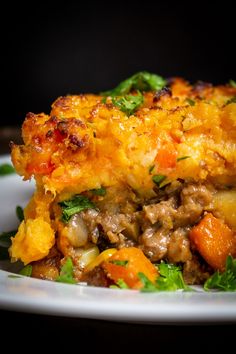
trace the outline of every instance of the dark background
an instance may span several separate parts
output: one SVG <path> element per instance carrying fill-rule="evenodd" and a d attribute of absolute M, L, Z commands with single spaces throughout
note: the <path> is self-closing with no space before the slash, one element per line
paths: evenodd
<path fill-rule="evenodd" d="M 42 112 L 49 113 L 51 104 L 58 96 L 73 93 L 97 92 L 112 88 L 122 80 L 140 70 L 145 70 L 159 74 L 165 77 L 182 76 L 192 82 L 200 80 L 216 83 L 226 83 L 230 79 L 235 79 L 235 21 L 233 7 L 229 1 L 211 2 L 176 2 L 174 6 L 170 1 L 143 2 L 111 3 L 95 2 L 58 2 L 53 5 L 41 5 L 37 2 L 25 6 L 20 1 L 20 5 L 5 4 L 5 10 L 1 10 L 1 82 L 2 86 L 1 103 L 1 116 L 0 125 L 20 125 L 28 111 L 36 113 Z"/>

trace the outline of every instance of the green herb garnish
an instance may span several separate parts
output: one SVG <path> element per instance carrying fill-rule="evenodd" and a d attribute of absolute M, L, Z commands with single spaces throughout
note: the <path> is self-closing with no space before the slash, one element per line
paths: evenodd
<path fill-rule="evenodd" d="M 21 206 L 17 206 L 16 209 L 16 214 L 20 222 L 22 222 L 24 219 L 24 215 L 23 208 Z"/>
<path fill-rule="evenodd" d="M 117 284 L 119 287 L 119 288 L 124 289 L 129 289 L 129 287 L 125 282 L 123 279 L 118 279 Z"/>
<path fill-rule="evenodd" d="M 149 167 L 149 173 L 150 175 L 155 167 L 155 165 L 153 165 Z"/>
<path fill-rule="evenodd" d="M 12 244 L 11 237 L 13 237 L 16 235 L 17 231 L 15 229 L 14 231 L 6 232 L 2 232 L 4 233 L 0 234 L 0 260 L 4 260 L 9 259 L 9 254 L 8 249 L 11 245 Z"/>
<path fill-rule="evenodd" d="M 194 100 L 190 98 L 186 98 L 186 102 L 191 106 L 194 106 L 195 105 L 195 101 Z"/>
<path fill-rule="evenodd" d="M 236 291 L 236 259 L 232 259 L 234 258 L 232 256 L 228 256 L 226 260 L 226 270 L 222 273 L 220 273 L 218 269 L 204 284 L 204 290 L 208 291 L 208 290 L 212 289 L 216 289 L 224 291 Z"/>
<path fill-rule="evenodd" d="M 140 106 L 143 102 L 143 95 L 139 92 L 138 91 L 138 95 L 126 95 L 122 97 L 117 96 L 112 98 L 112 103 L 117 107 L 123 112 L 127 114 L 129 116 L 133 114 Z"/>
<path fill-rule="evenodd" d="M 231 79 L 230 81 L 229 79 L 229 85 L 234 88 L 236 88 L 236 81 L 235 81 Z"/>
<path fill-rule="evenodd" d="M 160 185 L 166 178 L 166 176 L 164 175 L 158 174 L 159 175 L 154 175 L 152 176 L 152 180 L 157 186 L 161 186 Z"/>
<path fill-rule="evenodd" d="M 192 156 L 181 156 L 183 157 L 178 157 L 177 160 L 177 162 L 183 160 L 190 158 Z"/>
<path fill-rule="evenodd" d="M 128 260 L 111 260 L 110 263 L 120 266 L 124 266 L 124 267 L 128 264 Z"/>
<path fill-rule="evenodd" d="M 73 263 L 71 258 L 67 258 L 66 262 L 64 264 L 61 269 L 60 274 L 57 278 L 56 281 L 59 282 L 71 284 L 75 284 L 76 282 L 76 281 L 73 276 Z"/>
<path fill-rule="evenodd" d="M 17 232 L 16 230 L 12 230 L 14 231 L 4 232 L 1 234 L 0 235 L 0 247 L 9 248 L 11 245 L 11 237 L 14 237 Z"/>
<path fill-rule="evenodd" d="M 232 98 L 228 100 L 225 104 L 226 105 L 233 103 L 236 103 L 236 96 L 233 96 Z"/>
<path fill-rule="evenodd" d="M 123 279 L 117 279 L 119 280 L 115 283 L 117 284 L 113 284 L 109 286 L 109 288 L 114 289 L 129 289 L 129 287 L 125 282 Z"/>
<path fill-rule="evenodd" d="M 11 164 L 5 163 L 3 164 L 1 164 L 0 167 L 0 176 L 4 176 L 6 175 L 15 173 L 15 169 L 14 168 Z"/>
<path fill-rule="evenodd" d="M 129 116 L 133 114 L 140 106 L 144 100 L 143 96 L 141 92 L 148 91 L 157 91 L 162 89 L 167 83 L 165 79 L 160 76 L 145 71 L 143 72 L 139 72 L 135 74 L 129 78 L 121 82 L 118 86 L 111 90 L 107 91 L 101 93 L 101 95 L 106 96 L 102 99 L 102 103 L 106 103 L 106 97 L 112 97 L 112 103 L 122 111 Z M 137 95 L 133 95 L 129 94 L 133 91 L 137 91 Z"/>
<path fill-rule="evenodd" d="M 32 265 L 30 265 L 28 264 L 19 271 L 19 274 L 29 277 L 32 275 Z"/>
<path fill-rule="evenodd" d="M 83 210 L 93 208 L 91 209 L 95 209 L 95 205 L 86 197 L 82 195 L 76 195 L 71 199 L 60 202 L 59 204 L 62 208 L 62 221 L 67 222 L 68 222 L 73 215 L 82 211 Z"/>
<path fill-rule="evenodd" d="M 150 72 L 142 71 L 144 72 L 139 72 L 135 74 L 129 78 L 123 81 L 115 88 L 111 90 L 101 93 L 101 95 L 106 96 L 111 96 L 111 97 L 127 95 L 128 94 L 133 90 L 146 91 L 150 91 L 148 90 L 154 91 L 161 90 L 167 83 L 165 79 L 158 75 L 149 73 Z"/>
<path fill-rule="evenodd" d="M 143 284 L 143 288 L 141 290 L 142 292 L 146 292 L 169 291 L 175 291 L 179 289 L 188 290 L 193 290 L 185 284 L 180 267 L 177 266 L 172 264 L 169 264 L 162 262 L 158 265 L 158 269 L 160 274 L 155 282 L 156 283 L 153 283 L 147 278 L 145 274 L 141 273 L 138 273 L 139 278 Z"/>
<path fill-rule="evenodd" d="M 101 188 L 89 190 L 95 195 L 100 196 L 105 196 L 106 194 L 106 188 L 102 187 Z"/>

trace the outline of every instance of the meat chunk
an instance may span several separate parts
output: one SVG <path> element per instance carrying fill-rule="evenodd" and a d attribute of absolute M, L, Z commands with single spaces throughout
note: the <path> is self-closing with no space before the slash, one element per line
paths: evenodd
<path fill-rule="evenodd" d="M 81 282 L 85 282 L 89 285 L 99 287 L 108 287 L 110 283 L 110 281 L 107 277 L 104 271 L 101 267 L 95 267 L 92 271 L 83 274 L 80 280 Z"/>
<path fill-rule="evenodd" d="M 187 226 L 195 224 L 199 219 L 204 210 L 210 203 L 212 199 L 212 193 L 205 185 L 197 184 L 190 184 L 183 188 L 180 196 L 181 200 L 181 204 L 176 213 L 174 223 L 176 227 Z"/>
<path fill-rule="evenodd" d="M 191 260 L 192 256 L 192 254 L 190 250 L 190 242 L 188 238 L 188 234 L 189 230 L 188 228 L 184 229 L 183 228 L 179 228 L 173 232 L 170 238 L 170 241 L 168 246 L 168 250 L 167 257 L 169 261 L 169 262 L 174 263 L 183 262 L 183 263 L 189 260 Z"/>
<path fill-rule="evenodd" d="M 147 229 L 146 229 L 144 233 L 142 235 L 140 239 L 141 248 L 147 257 L 153 262 L 154 262 L 158 261 L 162 259 L 166 256 L 170 239 L 169 231 L 168 230 L 164 228 L 159 228 L 158 230 L 154 230 L 156 229 L 151 227 Z"/>
<path fill-rule="evenodd" d="M 158 221 L 164 226 L 170 229 L 173 227 L 173 221 L 176 215 L 175 202 L 174 198 L 170 198 L 170 199 L 166 201 L 162 201 L 159 203 L 155 204 L 151 204 L 143 207 L 144 213 L 145 213 L 145 217 L 152 223 L 150 224 L 154 224 Z"/>

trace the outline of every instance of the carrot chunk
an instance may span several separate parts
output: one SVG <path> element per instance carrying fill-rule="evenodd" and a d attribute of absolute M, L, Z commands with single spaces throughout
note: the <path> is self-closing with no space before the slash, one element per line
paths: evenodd
<path fill-rule="evenodd" d="M 116 283 L 121 278 L 130 288 L 135 289 L 140 289 L 143 285 L 138 276 L 139 271 L 143 273 L 148 277 L 150 281 L 154 282 L 158 275 L 157 269 L 155 267 L 143 253 L 141 250 L 135 247 L 128 248 L 123 248 L 119 250 L 115 253 L 107 260 L 103 262 L 102 267 L 105 271 L 108 277 Z"/>
<path fill-rule="evenodd" d="M 224 270 L 226 260 L 227 256 L 235 252 L 235 237 L 233 231 L 221 220 L 214 217 L 211 213 L 207 213 L 198 225 L 194 226 L 190 232 L 190 239 L 195 245 L 197 249 L 201 255 L 211 267 L 215 269 Z"/>

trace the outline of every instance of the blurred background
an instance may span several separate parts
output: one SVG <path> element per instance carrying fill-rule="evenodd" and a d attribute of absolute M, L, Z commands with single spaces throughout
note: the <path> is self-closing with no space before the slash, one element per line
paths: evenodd
<path fill-rule="evenodd" d="M 167 1 L 163 2 L 157 1 L 153 4 L 141 1 L 139 5 L 135 2 L 120 3 L 86 2 L 72 2 L 68 1 L 63 4 L 58 2 L 54 5 L 40 5 L 36 2 L 27 6 L 22 3 L 18 5 L 6 4 L 5 10 L 1 12 L 1 73 L 2 93 L 0 131 L 0 139 L 9 134 L 8 127 L 19 127 L 28 111 L 49 113 L 52 102 L 60 95 L 94 92 L 110 89 L 129 76 L 140 70 L 146 70 L 166 77 L 181 76 L 192 82 L 200 80 L 216 83 L 225 83 L 235 78 L 235 23 L 231 3 L 227 1 L 217 3 L 207 2 L 178 2 L 174 5 Z M 9 132 L 14 135 L 13 128 Z"/>

